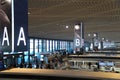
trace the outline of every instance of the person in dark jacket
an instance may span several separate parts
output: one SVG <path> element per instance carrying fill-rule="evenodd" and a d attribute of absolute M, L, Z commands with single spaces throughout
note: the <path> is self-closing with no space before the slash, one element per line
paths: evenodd
<path fill-rule="evenodd" d="M 28 68 L 32 68 L 32 64 L 30 62 L 28 65 Z"/>

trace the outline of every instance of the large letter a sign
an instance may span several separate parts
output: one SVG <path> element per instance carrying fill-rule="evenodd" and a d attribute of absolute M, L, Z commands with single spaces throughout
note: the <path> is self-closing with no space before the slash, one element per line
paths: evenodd
<path fill-rule="evenodd" d="M 7 52 L 11 52 L 26 51 L 27 49 L 27 45 L 28 29 L 28 0 L 8 0 L 10 1 L 6 0 L 0 0 L 0 51 Z"/>

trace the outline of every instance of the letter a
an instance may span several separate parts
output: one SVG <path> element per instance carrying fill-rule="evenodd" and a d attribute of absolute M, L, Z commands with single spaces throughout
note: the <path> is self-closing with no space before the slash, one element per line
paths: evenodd
<path fill-rule="evenodd" d="M 4 31 L 3 35 L 2 46 L 4 46 L 4 42 L 7 41 L 7 45 L 9 46 L 10 44 L 9 45 L 9 40 L 8 36 L 7 27 L 4 27 Z"/>
<path fill-rule="evenodd" d="M 24 33 L 23 27 L 21 27 L 20 30 L 19 36 L 17 44 L 17 46 L 19 46 L 21 41 L 25 42 L 24 43 L 24 46 L 26 46 L 26 41 Z"/>

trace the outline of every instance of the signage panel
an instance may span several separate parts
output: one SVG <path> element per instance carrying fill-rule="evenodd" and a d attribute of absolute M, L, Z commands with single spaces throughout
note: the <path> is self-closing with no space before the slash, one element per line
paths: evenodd
<path fill-rule="evenodd" d="M 11 52 L 18 51 L 23 51 L 27 50 L 27 44 L 28 28 L 28 13 L 27 15 L 28 11 L 28 0 L 0 0 L 0 50 L 2 51 L 9 52 L 13 51 Z"/>
<path fill-rule="evenodd" d="M 11 31 L 12 30 L 11 26 L 12 28 L 11 23 L 11 18 L 12 20 L 11 15 L 11 9 L 12 11 L 11 6 L 11 2 L 10 2 L 6 0 L 0 0 L 0 50 L 3 51 L 11 51 L 12 45 L 11 46 L 12 42 L 11 38 L 12 40 L 11 36 L 12 38 L 12 34 Z"/>
<path fill-rule="evenodd" d="M 79 52 L 81 49 L 82 47 L 83 49 L 84 43 L 84 27 L 82 21 L 81 24 L 76 25 L 74 29 L 74 46 L 75 52 Z"/>
<path fill-rule="evenodd" d="M 14 51 L 23 51 L 27 50 L 27 44 L 28 30 L 28 0 L 14 0 Z"/>

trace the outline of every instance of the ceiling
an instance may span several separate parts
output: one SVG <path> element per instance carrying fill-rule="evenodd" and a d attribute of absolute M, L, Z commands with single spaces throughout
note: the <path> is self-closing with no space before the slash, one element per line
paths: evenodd
<path fill-rule="evenodd" d="M 89 37 L 88 35 L 89 33 L 92 34 L 97 32 L 99 35 L 100 39 L 104 37 L 105 38 L 108 40 L 113 41 L 119 42 L 120 40 L 120 0 L 28 0 L 29 6 L 28 14 L 29 18 L 28 21 L 29 19 L 29 36 L 34 37 L 47 38 L 54 39 L 73 40 L 74 36 L 74 28 L 75 24 L 78 24 L 82 22 L 84 23 L 85 35 L 85 40 L 88 40 L 93 36 Z M 66 26 L 68 26 L 70 27 L 66 29 Z"/>

